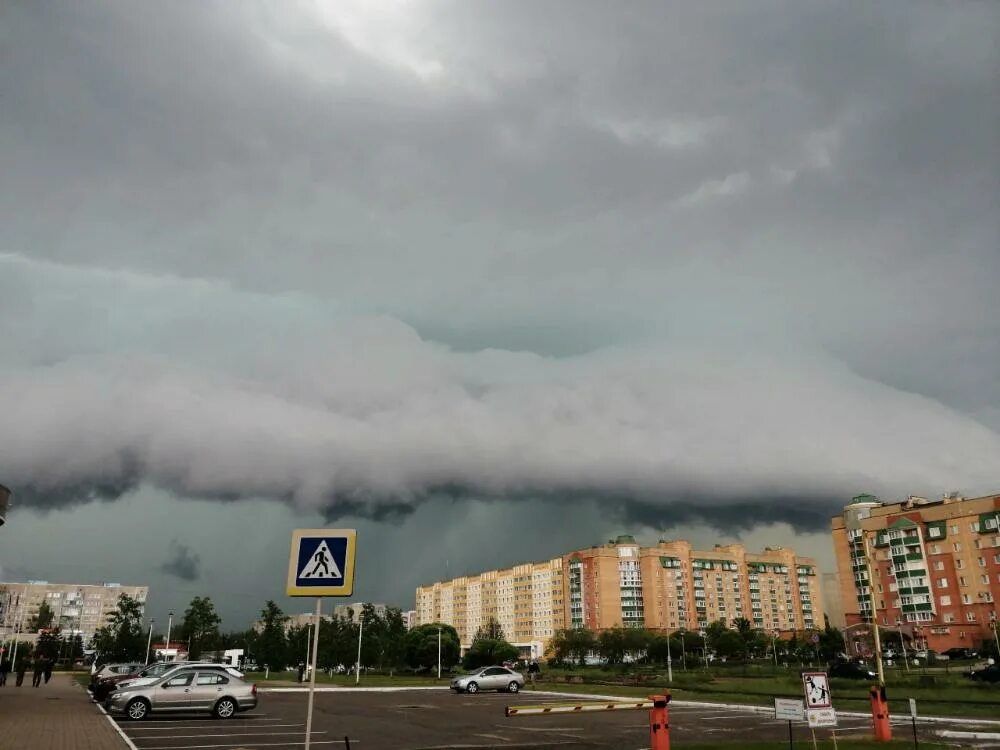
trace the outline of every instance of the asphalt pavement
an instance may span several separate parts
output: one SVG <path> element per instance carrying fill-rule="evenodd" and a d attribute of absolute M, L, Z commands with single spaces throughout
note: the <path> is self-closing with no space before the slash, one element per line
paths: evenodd
<path fill-rule="evenodd" d="M 571 750 L 638 750 L 649 747 L 648 712 L 641 710 L 505 718 L 505 706 L 565 702 L 568 698 L 542 695 L 536 693 L 460 695 L 437 689 L 390 692 L 357 692 L 346 690 L 317 692 L 311 745 L 319 749 L 349 747 L 364 750 L 490 750 L 494 748 L 523 748 Z M 256 750 L 295 749 L 304 747 L 306 693 L 261 691 L 259 708 L 227 722 L 199 716 L 155 717 L 143 722 L 120 721 L 120 725 L 137 750 Z M 678 746 L 709 741 L 738 744 L 743 739 L 788 739 L 788 725 L 762 714 L 728 707 L 671 705 L 670 713 L 671 742 Z M 870 737 L 870 719 L 841 717 L 838 737 Z M 809 729 L 799 724 L 792 728 L 796 744 L 811 745 Z M 938 739 L 938 729 L 929 725 L 920 727 L 920 740 Z M 896 726 L 897 737 L 909 737 L 909 727 Z M 828 730 L 817 730 L 818 737 L 828 736 Z"/>

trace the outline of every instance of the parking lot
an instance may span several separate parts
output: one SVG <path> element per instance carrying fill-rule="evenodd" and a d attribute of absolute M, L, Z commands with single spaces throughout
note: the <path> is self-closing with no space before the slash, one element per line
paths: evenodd
<path fill-rule="evenodd" d="M 567 698 L 528 693 L 515 696 L 488 692 L 470 697 L 437 689 L 388 692 L 360 692 L 337 690 L 316 693 L 312 745 L 319 748 L 348 746 L 371 750 L 448 750 L 502 748 L 557 748 L 561 750 L 638 749 L 648 747 L 648 712 L 632 711 L 504 718 L 504 706 L 548 702 L 566 702 Z M 120 726 L 138 750 L 267 750 L 303 747 L 306 704 L 305 692 L 262 692 L 259 708 L 226 722 L 197 716 L 155 717 L 141 723 L 120 721 Z M 671 740 L 683 744 L 712 741 L 736 743 L 746 738 L 788 740 L 788 725 L 757 713 L 732 708 L 672 705 L 670 710 Z M 838 736 L 864 736 L 870 732 L 868 719 L 841 717 Z M 922 740 L 937 739 L 937 731 L 927 725 L 920 730 Z M 810 736 L 807 727 L 796 726 L 795 737 L 805 743 Z M 909 726 L 901 726 L 896 730 L 909 736 Z"/>

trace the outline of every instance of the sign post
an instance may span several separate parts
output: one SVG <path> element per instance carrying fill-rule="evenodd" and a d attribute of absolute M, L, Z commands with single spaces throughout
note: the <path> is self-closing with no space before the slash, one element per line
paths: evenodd
<path fill-rule="evenodd" d="M 909 699 L 909 704 L 912 726 L 914 745 L 914 750 L 918 749 L 917 718 L 917 711 L 916 700 L 912 698 Z"/>
<path fill-rule="evenodd" d="M 316 597 L 316 619 L 313 633 L 304 748 L 310 750 L 313 708 L 317 667 L 319 634 L 322 609 L 322 596 L 350 596 L 353 592 L 355 564 L 356 529 L 296 529 L 292 535 L 286 592 L 289 597 Z"/>
<path fill-rule="evenodd" d="M 802 701 L 794 699 L 790 699 L 774 698 L 775 718 L 778 720 L 787 720 L 788 724 L 789 745 L 789 749 L 793 750 L 793 744 L 792 721 L 803 721 L 805 717 Z"/>

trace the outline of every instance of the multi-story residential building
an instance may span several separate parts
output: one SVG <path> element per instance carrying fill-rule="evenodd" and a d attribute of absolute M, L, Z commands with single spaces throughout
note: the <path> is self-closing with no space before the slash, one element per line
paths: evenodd
<path fill-rule="evenodd" d="M 10 501 L 12 493 L 8 488 L 1 484 L 0 485 L 0 527 L 6 522 L 6 515 L 10 505 Z"/>
<path fill-rule="evenodd" d="M 563 624 L 562 557 L 543 562 L 519 564 L 510 568 L 487 571 L 475 576 L 467 576 L 416 588 L 416 624 L 440 622 L 452 625 L 458 632 L 463 650 L 470 646 L 478 630 L 493 618 L 499 623 L 509 641 L 520 649 L 525 656 L 538 658 L 543 655 L 545 644 Z"/>
<path fill-rule="evenodd" d="M 873 610 L 877 625 L 896 628 L 898 622 L 918 645 L 940 651 L 953 647 L 977 647 L 993 637 L 993 627 L 998 616 L 996 599 L 1000 598 L 1000 494 L 970 499 L 951 493 L 934 502 L 917 496 L 898 503 L 882 503 L 872 495 L 859 495 L 831 523 L 843 604 L 848 626 L 871 621 Z"/>
<path fill-rule="evenodd" d="M 606 544 L 579 550 L 545 562 L 524 564 L 418 588 L 416 594 L 418 623 L 443 622 L 457 627 L 463 647 L 467 649 L 479 627 L 492 617 L 500 623 L 508 639 L 529 656 L 540 656 L 554 633 L 561 628 L 586 627 L 598 631 L 613 627 L 629 627 L 668 631 L 702 628 L 717 620 L 731 623 L 743 617 L 759 629 L 782 632 L 805 631 L 823 626 L 822 592 L 816 562 L 783 548 L 767 549 L 758 554 L 748 553 L 742 545 L 718 545 L 711 551 L 693 550 L 687 541 L 661 541 L 654 547 L 643 548 L 630 536 L 620 536 Z"/>
<path fill-rule="evenodd" d="M 741 544 L 717 545 L 710 551 L 694 550 L 687 541 L 660 541 L 655 547 L 643 548 L 630 536 L 621 536 L 606 544 L 570 553 L 564 558 L 566 572 L 564 597 L 569 603 L 566 627 L 585 626 L 596 631 L 611 627 L 642 628 L 672 632 L 683 629 L 700 629 L 719 619 L 729 624 L 743 617 L 758 629 L 782 632 L 803 631 L 823 626 L 822 592 L 816 564 L 812 558 L 803 558 L 786 548 L 767 548 L 760 554 L 748 553 Z"/>
<path fill-rule="evenodd" d="M 416 610 L 408 610 L 402 612 L 403 621 L 407 630 L 410 630 L 418 624 L 417 615 Z"/>
<path fill-rule="evenodd" d="M 369 604 L 373 607 L 376 614 L 381 618 L 385 617 L 387 609 L 387 605 L 383 603 L 354 602 L 354 603 L 335 605 L 333 609 L 333 616 L 357 624 L 365 604 Z"/>
<path fill-rule="evenodd" d="M 124 594 L 136 600 L 144 610 L 148 594 L 148 586 L 124 586 L 118 583 L 86 584 L 58 584 L 45 581 L 29 581 L 25 583 L 15 582 L 0 582 L 0 630 L 3 638 L 10 637 L 16 631 L 27 633 L 28 624 L 38 613 L 43 602 L 47 603 L 53 614 L 52 627 L 60 628 L 66 635 L 81 635 L 85 643 L 89 642 L 96 630 L 106 624 L 108 615 L 116 610 L 120 596 Z"/>

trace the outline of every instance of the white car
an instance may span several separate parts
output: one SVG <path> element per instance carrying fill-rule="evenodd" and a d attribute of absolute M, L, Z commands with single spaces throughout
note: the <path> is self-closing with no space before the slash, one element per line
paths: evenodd
<path fill-rule="evenodd" d="M 489 666 L 453 679 L 450 684 L 450 688 L 457 692 L 477 693 L 481 690 L 496 690 L 502 692 L 516 693 L 525 686 L 525 680 L 522 674 L 501 666 Z"/>

